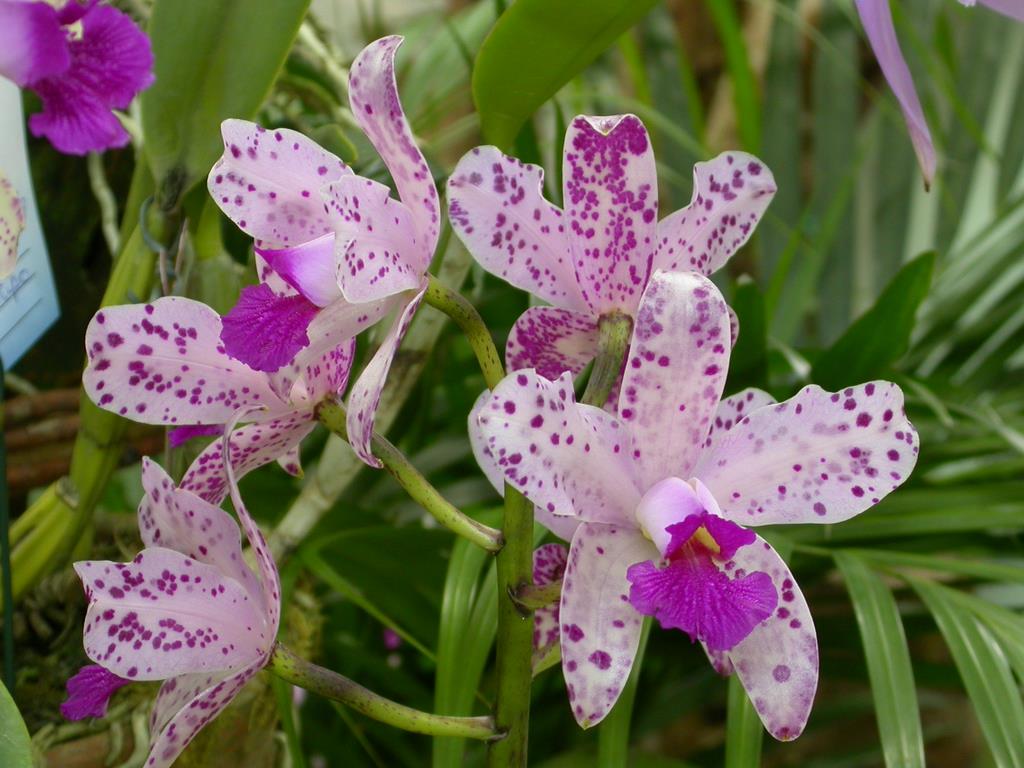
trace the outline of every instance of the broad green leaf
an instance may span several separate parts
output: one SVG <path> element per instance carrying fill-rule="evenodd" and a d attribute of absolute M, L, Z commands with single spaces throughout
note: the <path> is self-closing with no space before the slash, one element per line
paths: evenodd
<path fill-rule="evenodd" d="M 902 268 L 884 290 L 874 306 L 854 322 L 838 340 L 817 359 L 812 370 L 812 379 L 827 389 L 836 390 L 848 385 L 870 380 L 884 373 L 907 349 L 914 324 L 917 308 L 928 292 L 935 260 L 935 253 L 926 253 L 913 260 Z"/>
<path fill-rule="evenodd" d="M 207 174 L 220 151 L 220 124 L 226 118 L 251 118 L 265 98 L 290 49 L 310 0 L 279 0 L 259 5 L 258 10 L 247 0 L 158 0 L 153 9 L 148 29 L 154 51 L 156 83 L 141 96 L 142 122 L 146 151 L 161 200 L 170 208 L 190 186 Z"/>
<path fill-rule="evenodd" d="M 727 713 L 724 768 L 758 768 L 761 764 L 761 756 L 764 728 L 737 675 L 731 675 L 728 682 Z"/>
<path fill-rule="evenodd" d="M 726 66 L 730 76 L 738 121 L 738 129 L 744 149 L 755 154 L 760 151 L 761 131 L 761 116 L 757 85 L 747 52 L 747 45 L 744 39 L 742 25 L 731 0 L 709 0 L 706 5 L 722 43 Z"/>
<path fill-rule="evenodd" d="M 997 765 L 1002 766 L 1024 766 L 1024 706 L 1019 689 L 1013 677 L 1006 655 L 992 634 L 971 611 L 966 609 L 950 597 L 951 590 L 924 580 L 908 579 L 929 609 L 945 639 L 972 703 L 981 728 Z"/>
<path fill-rule="evenodd" d="M 34 765 L 30 740 L 26 726 L 16 705 L 4 685 L 0 682 L 0 764 L 6 768 L 30 768 Z"/>
<path fill-rule="evenodd" d="M 912 768 L 925 765 L 924 750 L 918 702 L 912 666 L 903 625 L 894 597 L 881 578 L 860 559 L 848 552 L 837 552 L 834 559 L 846 582 L 861 634 L 875 706 L 875 714 L 886 764 L 891 768 Z"/>
<path fill-rule="evenodd" d="M 480 115 L 482 132 L 487 141 L 507 150 L 528 118 L 572 78 L 580 72 L 655 5 L 655 0 L 517 0 L 500 17 L 481 47 L 475 63 L 472 82 L 474 100 Z"/>

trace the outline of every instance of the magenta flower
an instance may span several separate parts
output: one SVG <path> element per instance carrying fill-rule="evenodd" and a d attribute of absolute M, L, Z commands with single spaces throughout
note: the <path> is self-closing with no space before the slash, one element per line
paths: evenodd
<path fill-rule="evenodd" d="M 315 406 L 328 395 L 344 392 L 354 354 L 354 340 L 340 337 L 329 328 L 321 327 L 313 344 L 273 374 L 255 370 L 228 355 L 221 340 L 222 320 L 212 309 L 197 301 L 179 297 L 163 297 L 151 303 L 104 308 L 95 315 L 86 332 L 88 365 L 83 375 L 84 392 L 100 407 L 138 422 L 176 427 L 170 436 L 173 443 L 197 434 L 217 434 L 242 409 L 248 422 L 231 436 L 232 465 L 238 477 L 275 459 L 292 474 L 300 473 L 298 445 L 316 426 Z M 182 480 L 182 488 L 196 493 L 218 505 L 227 493 L 222 441 L 214 441 L 195 461 Z"/>
<path fill-rule="evenodd" d="M 124 146 L 129 142 L 129 136 L 111 110 L 127 108 L 136 94 L 153 83 L 153 59 L 148 38 L 125 13 L 92 0 L 83 4 L 70 0 L 59 10 L 44 2 L 24 2 L 20 0 L 0 0 L 0 75 L 38 94 L 43 104 L 43 112 L 30 116 L 29 127 L 34 136 L 44 136 L 61 152 L 78 155 Z M 80 22 L 80 34 L 71 32 L 71 26 Z"/>
<path fill-rule="evenodd" d="M 506 346 L 507 368 L 536 368 L 541 375 L 553 379 L 566 370 L 578 375 L 595 356 L 598 344 L 598 323 L 601 316 L 616 311 L 635 317 L 640 297 L 654 269 L 690 270 L 709 275 L 719 269 L 749 237 L 777 189 L 770 171 L 755 157 L 733 151 L 694 166 L 694 190 L 690 205 L 658 221 L 657 179 L 653 152 L 644 124 L 633 115 L 606 117 L 577 116 L 565 136 L 563 164 L 564 212 L 543 198 L 543 169 L 505 155 L 493 146 L 478 147 L 462 158 L 448 181 L 449 216 L 455 231 L 478 262 L 490 272 L 554 305 L 528 309 L 515 323 Z"/>
<path fill-rule="evenodd" d="M 778 739 L 795 739 L 806 724 L 819 672 L 816 634 L 806 602 L 784 560 L 750 527 L 783 523 L 836 523 L 861 513 L 904 482 L 917 460 L 917 435 L 904 414 L 902 391 L 890 382 L 872 382 L 831 394 L 811 385 L 781 405 L 757 389 L 721 399 L 729 358 L 729 319 L 724 299 L 708 279 L 693 273 L 657 271 L 642 295 L 616 413 L 576 403 L 569 373 L 552 382 L 530 369 L 510 374 L 470 417 L 470 429 L 477 457 L 493 482 L 509 481 L 535 504 L 539 521 L 572 540 L 559 607 L 562 665 L 575 718 L 585 728 L 600 722 L 615 704 L 635 659 L 643 614 L 656 617 L 664 628 L 680 629 L 704 646 L 719 672 L 736 672 L 768 730 Z"/>
<path fill-rule="evenodd" d="M 334 337 L 350 338 L 394 311 L 396 319 L 380 347 L 354 385 L 349 399 L 348 436 L 358 455 L 369 464 L 379 466 L 369 449 L 374 415 L 390 365 L 427 287 L 427 270 L 439 237 L 440 214 L 437 193 L 426 161 L 417 146 L 398 97 L 393 60 L 403 38 L 392 35 L 370 44 L 356 58 L 350 71 L 349 94 L 353 115 L 390 170 L 401 200 L 393 199 L 387 186 L 354 174 L 342 161 L 302 135 L 284 129 L 271 131 L 240 121 L 226 121 L 223 127 L 225 151 L 209 175 L 209 189 L 216 203 L 243 231 L 254 237 L 261 266 L 261 284 L 244 290 L 242 301 L 224 318 L 223 342 L 228 354 L 258 370 L 275 371 L 329 328 Z"/>
<path fill-rule="evenodd" d="M 145 548 L 131 562 L 85 561 L 74 564 L 90 602 L 84 627 L 84 647 L 92 662 L 68 682 L 69 697 L 61 711 L 71 719 L 102 715 L 111 692 L 130 681 L 163 680 L 150 717 L 151 745 L 146 768 L 170 766 L 199 730 L 216 716 L 269 660 L 278 630 L 281 599 L 278 571 L 262 535 L 249 515 L 239 495 L 233 474 L 228 477 L 232 501 L 247 539 L 256 556 L 257 572 L 250 570 L 243 558 L 238 526 L 227 512 L 176 486 L 159 465 L 146 459 L 143 463 L 143 483 L 146 493 L 138 509 L 140 531 Z"/>
<path fill-rule="evenodd" d="M 899 103 L 926 185 L 930 186 L 934 178 L 936 163 L 934 146 L 910 72 L 902 53 L 896 35 L 888 0 L 856 0 L 855 4 L 866 34 L 883 74 Z M 981 0 L 982 4 L 1004 15 L 1024 22 L 1024 2 L 1020 0 Z M 976 0 L 959 0 L 964 5 L 974 7 Z"/>

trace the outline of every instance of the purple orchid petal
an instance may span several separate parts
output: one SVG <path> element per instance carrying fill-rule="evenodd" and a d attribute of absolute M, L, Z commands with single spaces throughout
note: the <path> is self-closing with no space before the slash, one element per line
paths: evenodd
<path fill-rule="evenodd" d="M 774 397 L 768 393 L 756 388 L 749 388 L 738 393 L 722 399 L 719 404 L 703 447 L 703 453 L 708 454 L 714 452 L 726 433 L 742 420 L 745 416 L 762 407 L 776 403 Z"/>
<path fill-rule="evenodd" d="M 146 768 L 169 768 L 202 728 L 216 717 L 235 698 L 245 685 L 265 665 L 263 659 L 228 675 L 212 677 L 210 686 L 204 689 L 190 699 L 181 702 L 177 710 L 165 712 L 166 723 L 158 732 L 154 732 L 152 743 L 145 764 Z"/>
<path fill-rule="evenodd" d="M 917 461 L 918 435 L 904 413 L 902 391 L 892 383 L 878 381 L 832 394 L 810 385 L 786 402 L 754 410 L 724 435 L 712 451 L 704 454 L 694 473 L 707 486 L 721 506 L 723 516 L 745 525 L 781 523 L 833 523 L 848 519 L 873 505 L 905 481 Z"/>
<path fill-rule="evenodd" d="M 274 293 L 266 283 L 242 288 L 238 303 L 223 317 L 220 337 L 228 355 L 258 371 L 273 372 L 288 364 L 301 350 L 309 345 L 308 328 L 319 309 L 303 296 L 280 296 Z"/>
<path fill-rule="evenodd" d="M 260 246 L 270 248 L 294 247 L 332 232 L 319 193 L 320 188 L 352 172 L 341 160 L 302 134 L 288 129 L 267 130 L 254 123 L 232 119 L 221 123 L 225 152 L 213 167 L 208 178 L 208 186 L 212 199 L 239 228 L 256 239 Z"/>
<path fill-rule="evenodd" d="M 180 675 L 165 680 L 161 685 L 154 701 L 149 720 L 150 734 L 155 738 L 175 714 L 204 691 L 234 674 L 230 672 L 217 672 L 215 673 L 199 673 Z"/>
<path fill-rule="evenodd" d="M 564 574 L 568 555 L 568 550 L 562 544 L 550 543 L 537 548 L 533 554 L 533 583 L 539 587 L 561 580 Z M 534 625 L 533 644 L 535 658 L 542 658 L 560 642 L 559 604 L 557 603 L 535 610 L 533 620 Z"/>
<path fill-rule="evenodd" d="M 167 425 L 224 423 L 240 407 L 261 405 L 269 407 L 271 417 L 285 407 L 267 383 L 266 376 L 229 357 L 220 341 L 221 319 L 213 310 L 200 302 L 178 297 L 165 297 L 144 305 L 128 305 L 105 308 L 96 313 L 85 334 L 89 364 L 83 376 L 83 385 L 88 396 L 102 408 L 143 423 Z"/>
<path fill-rule="evenodd" d="M 28 123 L 32 136 L 47 138 L 59 152 L 72 155 L 84 155 L 90 152 L 126 147 L 130 141 L 130 136 L 110 110 L 102 101 L 83 90 L 79 84 L 70 78 L 51 78 L 35 84 L 31 87 L 39 96 L 43 105 L 43 112 L 30 115 Z"/>
<path fill-rule="evenodd" d="M 335 252 L 336 279 L 346 300 L 357 303 L 381 300 L 406 290 L 417 289 L 430 263 L 433 246 L 428 247 L 417 241 L 417 231 L 412 212 L 405 205 L 390 197 L 390 188 L 372 180 L 354 176 L 340 180 L 325 189 L 323 195 L 332 224 L 336 233 Z"/>
<path fill-rule="evenodd" d="M 437 193 L 430 170 L 416 143 L 399 99 L 394 66 L 395 55 L 404 38 L 389 35 L 365 47 L 351 64 L 349 82 L 349 98 L 354 117 L 390 171 L 402 202 L 409 208 L 416 222 L 417 240 L 422 252 L 432 255 L 440 233 L 440 211 Z"/>
<path fill-rule="evenodd" d="M 257 255 L 262 258 L 267 267 L 289 286 L 316 306 L 322 308 L 341 298 L 341 293 L 335 281 L 335 238 L 333 232 L 292 247 L 276 249 L 255 248 Z"/>
<path fill-rule="evenodd" d="M 577 280 L 584 300 L 597 315 L 617 309 L 632 314 L 649 277 L 654 249 L 658 206 L 657 179 L 653 151 L 644 125 L 635 115 L 607 117 L 576 117 L 569 127 L 564 141 L 563 178 L 566 222 Z"/>
<path fill-rule="evenodd" d="M 759 537 L 753 545 L 739 550 L 727 570 L 737 577 L 742 574 L 763 573 L 770 577 L 779 596 L 778 605 L 770 618 L 728 652 L 728 657 L 765 727 L 776 739 L 789 740 L 797 738 L 804 729 L 812 706 L 818 678 L 818 651 L 816 633 L 806 601 L 788 567 L 766 541 Z"/>
<path fill-rule="evenodd" d="M 132 562 L 124 564 L 105 561 L 80 561 L 74 566 L 89 598 L 83 640 L 87 656 L 117 675 L 133 680 L 157 680 L 184 673 L 236 669 L 263 656 L 273 639 L 263 609 L 238 582 L 213 567 L 172 550 L 157 547 L 144 549 Z"/>
<path fill-rule="evenodd" d="M 936 165 L 934 146 L 911 74 L 901 51 L 894 27 L 888 0 L 855 0 L 856 7 L 869 42 L 875 54 L 882 72 L 898 101 L 927 187 L 933 182 Z"/>
<path fill-rule="evenodd" d="M 232 435 L 232 464 L 238 477 L 290 453 L 312 431 L 316 424 L 311 412 L 301 411 L 291 413 L 274 420 L 246 425 Z M 191 492 L 214 505 L 219 505 L 228 494 L 223 455 L 223 441 L 214 441 L 194 460 L 181 481 L 180 488 Z"/>
<path fill-rule="evenodd" d="M 102 666 L 93 664 L 84 666 L 67 681 L 67 698 L 60 706 L 61 715 L 67 720 L 76 721 L 90 717 L 101 718 L 105 716 L 111 696 L 118 690 L 131 682 L 110 672 Z"/>
<path fill-rule="evenodd" d="M 276 459 L 277 464 L 286 472 L 294 477 L 302 477 L 303 473 L 301 462 L 301 455 L 298 445 L 291 447 L 287 452 Z"/>
<path fill-rule="evenodd" d="M 659 271 L 654 274 L 640 303 L 618 405 L 619 416 L 630 428 L 634 439 L 633 456 L 640 470 L 642 485 L 646 487 L 668 476 L 687 477 L 699 458 L 702 446 L 707 437 L 725 382 L 729 358 L 729 322 L 725 302 L 715 286 L 703 276 L 693 273 Z"/>
<path fill-rule="evenodd" d="M 141 538 L 146 548 L 161 547 L 173 550 L 197 561 L 214 567 L 243 586 L 252 599 L 258 601 L 262 599 L 258 581 L 243 559 L 238 525 L 225 511 L 186 490 L 177 488 L 161 466 L 147 457 L 142 461 L 142 482 L 146 493 L 138 507 L 138 521 Z"/>
<path fill-rule="evenodd" d="M 572 260 L 569 239 L 564 229 L 563 212 L 543 197 L 543 169 L 503 154 L 494 146 L 476 147 L 461 159 L 449 178 L 447 186 L 449 216 L 453 229 L 477 262 L 485 269 L 515 286 L 566 310 L 590 312 L 580 293 Z"/>
<path fill-rule="evenodd" d="M 980 3 L 992 10 L 1019 21 L 1024 22 L 1024 2 L 1021 0 L 980 0 Z M 978 0 L 960 0 L 961 4 L 969 7 L 975 5 Z"/>
<path fill-rule="evenodd" d="M 748 240 L 776 192 L 776 185 L 770 170 L 754 156 L 741 152 L 726 152 L 709 161 L 695 164 L 693 171 L 694 181 L 692 199 L 687 207 L 679 210 L 659 222 L 657 229 L 657 248 L 652 269 L 689 270 L 709 275 L 720 269 L 739 248 Z"/>
<path fill-rule="evenodd" d="M 34 82 L 63 73 L 69 67 L 71 60 L 67 38 L 55 8 L 44 2 L 5 2 L 0 2 L 0 76 L 11 80 L 19 86 L 24 87 Z"/>
<path fill-rule="evenodd" d="M 533 368 L 543 377 L 554 380 L 567 371 L 574 377 L 579 375 L 596 356 L 599 340 L 598 328 L 594 318 L 588 315 L 553 307 L 532 307 L 520 316 L 513 327 L 506 345 L 506 362 L 509 370 Z"/>
<path fill-rule="evenodd" d="M 276 389 L 278 386 L 295 408 L 311 411 L 327 396 L 343 394 L 347 386 L 356 350 L 356 338 L 350 338 L 324 352 L 320 351 L 319 345 L 312 345 L 297 356 L 290 367 L 274 374 L 272 378 Z"/>
<path fill-rule="evenodd" d="M 670 477 L 653 485 L 644 495 L 637 506 L 635 514 L 636 520 L 661 555 L 668 556 L 691 536 L 701 525 L 707 509 L 692 486 L 679 478 Z M 668 530 L 675 525 L 675 535 Z"/>
<path fill-rule="evenodd" d="M 168 431 L 168 444 L 170 448 L 177 448 L 194 438 L 213 436 L 218 436 L 222 434 L 223 429 L 222 425 L 191 425 L 174 428 Z"/>
<path fill-rule="evenodd" d="M 481 450 L 488 450 L 507 480 L 539 508 L 553 515 L 574 516 L 587 521 L 632 524 L 633 512 L 641 497 L 634 480 L 632 462 L 627 458 L 629 436 L 615 419 L 600 409 L 574 402 L 572 378 L 567 373 L 552 383 L 529 369 L 510 374 L 496 388 L 478 417 Z"/>
<path fill-rule="evenodd" d="M 625 577 L 629 565 L 657 556 L 653 546 L 637 529 L 586 522 L 579 527 L 573 539 L 565 574 L 560 605 L 562 667 L 574 717 L 581 727 L 588 728 L 599 723 L 609 712 L 617 700 L 627 680 L 637 652 L 642 621 L 640 616 L 628 601 L 629 583 Z"/>
<path fill-rule="evenodd" d="M 389 370 L 400 345 L 426 292 L 426 281 L 423 279 L 421 289 L 408 300 L 404 307 L 400 308 L 393 324 L 376 352 L 353 385 L 348 401 L 347 424 L 348 439 L 353 449 L 362 461 L 373 467 L 380 467 L 381 463 L 372 453 L 371 444 L 376 412 Z"/>

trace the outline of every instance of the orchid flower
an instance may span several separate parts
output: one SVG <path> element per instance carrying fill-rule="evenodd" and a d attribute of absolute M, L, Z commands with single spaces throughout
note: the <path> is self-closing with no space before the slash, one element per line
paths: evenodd
<path fill-rule="evenodd" d="M 102 714 L 113 691 L 130 681 L 164 680 L 150 716 L 151 744 L 146 768 L 169 767 L 203 726 L 219 714 L 250 679 L 269 662 L 279 625 L 281 600 L 279 574 L 265 541 L 242 502 L 233 473 L 226 467 L 232 502 L 257 563 L 255 574 L 244 562 L 238 526 L 227 512 L 176 486 L 159 465 L 146 459 L 143 463 L 144 496 L 137 511 L 144 548 L 131 562 L 85 561 L 74 564 L 89 601 L 84 630 L 85 651 L 93 663 L 68 682 L 69 697 L 61 711 L 72 720 Z"/>
<path fill-rule="evenodd" d="M 926 185 L 930 186 L 934 178 L 936 163 L 934 146 L 910 72 L 899 46 L 888 0 L 856 0 L 855 4 L 869 42 L 884 75 L 899 103 Z M 1024 22 L 1024 0 L 981 0 L 982 4 L 1006 16 Z M 964 6 L 974 6 L 978 0 L 959 0 Z"/>
<path fill-rule="evenodd" d="M 85 335 L 89 363 L 82 378 L 85 392 L 99 407 L 138 422 L 175 427 L 170 436 L 173 445 L 195 434 L 222 434 L 222 427 L 243 409 L 250 423 L 237 430 L 231 440 L 231 463 L 238 477 L 275 459 L 292 475 L 300 472 L 298 446 L 316 425 L 315 408 L 324 397 L 345 391 L 354 354 L 355 340 L 338 338 L 326 327 L 310 346 L 273 374 L 255 370 L 228 355 L 221 340 L 222 319 L 207 305 L 183 297 L 164 297 L 147 304 L 115 306 L 102 309 L 92 319 Z M 183 479 L 181 487 L 219 505 L 227 493 L 222 441 L 213 441 L 193 463 Z"/>
<path fill-rule="evenodd" d="M 209 175 L 209 189 L 215 201 L 240 229 L 255 238 L 262 283 L 246 289 L 237 306 L 225 317 L 222 339 L 228 354 L 258 370 L 274 371 L 319 336 L 351 337 L 394 311 L 397 317 L 380 347 L 355 384 L 349 399 L 348 436 L 355 451 L 368 464 L 380 466 L 369 449 L 374 415 L 386 377 L 402 339 L 426 291 L 428 267 L 439 237 L 440 215 L 437 193 L 427 163 L 417 146 L 399 100 L 393 62 L 402 38 L 392 35 L 370 44 L 357 56 L 350 69 L 349 94 L 353 115 L 384 161 L 396 185 L 401 200 L 391 198 L 388 186 L 354 174 L 342 161 L 302 135 L 285 129 L 269 131 L 250 123 L 230 119 L 223 124 L 225 151 Z"/>
<path fill-rule="evenodd" d="M 574 715 L 583 728 L 601 722 L 615 703 L 634 663 L 643 615 L 700 640 L 719 672 L 736 672 L 767 729 L 779 740 L 798 737 L 809 715 L 818 677 L 817 639 L 808 606 L 787 565 L 753 527 L 774 523 L 839 523 L 869 508 L 904 481 L 917 461 L 917 435 L 904 413 L 901 389 L 888 382 L 869 383 L 832 394 L 811 385 L 779 405 L 765 392 L 752 389 L 721 400 L 729 359 L 729 318 L 724 300 L 711 282 L 699 274 L 657 271 L 642 296 L 616 412 L 576 403 L 569 373 L 552 382 L 531 369 L 511 373 L 480 404 L 470 419 L 471 437 L 478 460 L 496 486 L 507 481 L 534 503 L 540 521 L 571 542 L 558 609 L 563 670 Z"/>
<path fill-rule="evenodd" d="M 529 308 L 515 323 L 506 346 L 507 369 L 534 368 L 544 377 L 555 379 L 565 370 L 577 376 L 597 354 L 600 317 L 619 312 L 635 318 L 639 299 L 654 269 L 690 270 L 709 275 L 719 269 L 747 240 L 777 190 L 770 170 L 751 155 L 731 151 L 695 165 L 692 203 L 659 221 L 656 167 L 650 140 L 642 122 L 634 114 L 609 117 L 576 116 L 566 132 L 563 161 L 564 212 L 543 198 L 543 169 L 503 154 L 494 146 L 477 147 L 461 159 L 448 181 L 448 206 L 453 228 L 477 261 L 487 270 L 552 305 Z"/>
<path fill-rule="evenodd" d="M 153 83 L 153 59 L 148 38 L 125 13 L 94 0 L 81 4 L 75 0 L 69 0 L 58 10 L 45 2 L 25 2 L 21 0 L 0 0 L 0 75 L 37 93 L 43 103 L 43 112 L 30 116 L 29 127 L 33 135 L 46 137 L 61 152 L 78 155 L 125 146 L 130 137 L 111 110 L 127 108 L 136 94 Z"/>

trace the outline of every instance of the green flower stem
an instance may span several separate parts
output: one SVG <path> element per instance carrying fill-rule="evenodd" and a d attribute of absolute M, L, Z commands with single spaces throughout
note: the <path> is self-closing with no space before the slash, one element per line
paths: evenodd
<path fill-rule="evenodd" d="M 617 381 L 622 370 L 622 365 L 628 349 L 633 329 L 633 321 L 630 316 L 617 312 L 602 315 L 599 321 L 599 350 L 594 362 L 588 383 L 580 402 L 599 407 L 604 406 Z"/>
<path fill-rule="evenodd" d="M 397 448 L 380 435 L 374 434 L 371 442 L 373 453 L 407 493 L 441 524 L 450 530 L 489 552 L 498 552 L 502 546 L 501 532 L 480 523 L 465 515 L 440 494 Z M 317 407 L 317 417 L 328 429 L 347 440 L 346 411 L 343 405 L 333 400 L 326 400 Z"/>
<path fill-rule="evenodd" d="M 472 348 L 482 371 L 488 388 L 493 389 L 504 376 L 503 365 L 490 333 L 476 309 L 464 296 L 444 285 L 431 275 L 424 299 L 426 303 L 444 313 L 454 321 L 464 333 Z"/>
<path fill-rule="evenodd" d="M 541 586 L 537 585 L 522 585 L 513 595 L 513 600 L 522 608 L 528 610 L 536 610 L 551 605 L 560 599 L 562 587 L 562 581 L 558 580 Z"/>
<path fill-rule="evenodd" d="M 495 718 L 498 727 L 507 736 L 489 747 L 487 764 L 491 768 L 515 768 L 527 765 L 527 756 L 532 669 L 533 624 L 532 611 L 517 604 L 513 596 L 519 592 L 532 588 L 533 505 L 510 485 L 505 483 L 505 512 L 503 526 L 505 545 L 496 558 L 498 590 L 498 621 L 496 641 L 496 666 L 497 684 Z"/>
<path fill-rule="evenodd" d="M 319 666 L 299 657 L 278 642 L 267 665 L 267 670 L 286 681 L 329 699 L 343 704 L 375 720 L 406 731 L 434 736 L 466 738 L 484 740 L 501 739 L 501 732 L 496 730 L 493 719 L 485 716 L 463 717 L 439 715 L 421 711 L 398 703 L 381 696 L 337 673 Z"/>

